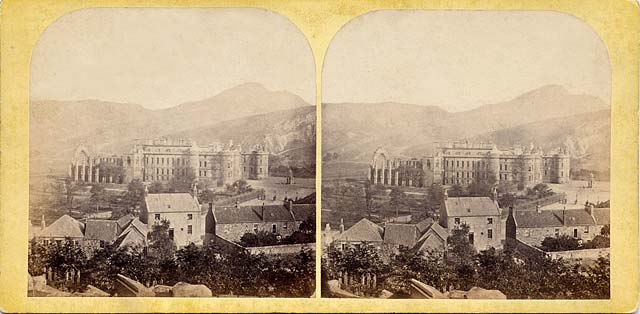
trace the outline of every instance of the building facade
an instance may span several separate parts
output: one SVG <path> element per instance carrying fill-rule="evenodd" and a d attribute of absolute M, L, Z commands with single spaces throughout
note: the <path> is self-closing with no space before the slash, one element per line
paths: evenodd
<path fill-rule="evenodd" d="M 187 193 L 160 193 L 156 194 L 148 194 L 145 198 L 145 209 L 141 216 L 142 222 L 148 225 L 151 231 L 154 224 L 159 224 L 164 220 L 169 221 L 169 236 L 174 242 L 179 249 L 192 243 L 200 245 L 204 243 L 205 239 L 205 225 L 207 210 L 202 208 L 196 198 Z"/>
<path fill-rule="evenodd" d="M 531 145 L 527 147 L 517 146 L 502 150 L 490 143 L 452 142 L 434 143 L 434 152 L 431 157 L 403 159 L 391 157 L 383 148 L 378 148 L 374 153 L 370 166 L 369 179 L 371 183 L 385 185 L 422 187 L 437 183 L 444 185 L 467 185 L 477 180 L 501 182 L 512 182 L 529 186 L 539 183 L 566 183 L 570 178 L 570 159 L 565 148 L 549 153 L 544 153 L 541 149 Z"/>
<path fill-rule="evenodd" d="M 145 182 L 167 182 L 176 177 L 185 176 L 192 174 L 197 180 L 209 180 L 219 186 L 232 183 L 240 179 L 262 180 L 268 177 L 269 153 L 260 145 L 249 151 L 243 151 L 241 147 L 230 142 L 225 145 L 217 143 L 205 146 L 198 146 L 195 141 L 182 139 L 162 139 L 140 140 L 135 142 L 130 153 L 122 155 L 91 155 L 85 146 L 78 147 L 71 162 L 68 175 L 74 181 L 110 183 L 126 183 L 136 179 Z"/>
<path fill-rule="evenodd" d="M 469 228 L 469 242 L 478 250 L 485 250 L 492 247 L 499 249 L 503 247 L 505 238 L 505 233 L 501 218 L 502 213 L 497 203 L 486 197 L 447 197 L 445 193 L 444 206 L 441 207 L 440 224 L 451 234 L 455 228 L 459 228 L 466 224 Z"/>
<path fill-rule="evenodd" d="M 564 235 L 585 241 L 593 240 L 596 236 L 601 235 L 602 228 L 610 224 L 610 208 L 596 208 L 592 205 L 588 205 L 583 209 L 516 210 L 512 209 L 509 214 L 506 224 L 506 236 L 515 239 L 532 246 L 540 246 L 543 240 L 548 237 L 554 238 Z"/>

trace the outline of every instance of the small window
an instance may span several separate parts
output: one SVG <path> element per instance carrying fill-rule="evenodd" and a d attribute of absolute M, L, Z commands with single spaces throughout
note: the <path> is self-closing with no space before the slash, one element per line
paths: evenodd
<path fill-rule="evenodd" d="M 105 242 L 104 240 L 100 240 L 99 247 L 101 248 L 105 248 Z"/>
<path fill-rule="evenodd" d="M 585 234 L 588 234 L 589 232 L 589 226 L 585 226 L 584 231 Z"/>
<path fill-rule="evenodd" d="M 254 233 L 257 233 L 258 231 L 258 224 L 256 223 L 253 225 L 253 229 Z"/>
<path fill-rule="evenodd" d="M 171 228 L 168 230 L 169 236 L 169 237 L 172 241 L 174 238 L 174 230 L 175 229 Z"/>
<path fill-rule="evenodd" d="M 487 224 L 493 224 L 493 218 L 487 218 Z"/>
<path fill-rule="evenodd" d="M 454 218 L 454 223 L 456 224 L 460 224 L 460 218 Z"/>
<path fill-rule="evenodd" d="M 492 229 L 488 229 L 487 231 L 487 235 L 488 239 L 493 239 L 493 231 Z"/>
<path fill-rule="evenodd" d="M 272 233 L 275 234 L 277 233 L 277 226 L 276 224 L 272 224 Z"/>
<path fill-rule="evenodd" d="M 283 225 L 283 229 L 287 229 L 288 228 L 288 224 L 286 221 Z"/>
<path fill-rule="evenodd" d="M 574 228 L 573 237 L 576 238 L 578 237 L 578 229 L 576 228 Z"/>
<path fill-rule="evenodd" d="M 155 214 L 154 216 L 155 220 L 160 220 L 160 214 Z"/>
<path fill-rule="evenodd" d="M 187 234 L 193 234 L 193 227 L 192 225 L 188 225 L 187 228 Z"/>
<path fill-rule="evenodd" d="M 561 229 L 557 228 L 555 230 L 555 235 L 557 238 L 560 234 L 560 230 Z"/>

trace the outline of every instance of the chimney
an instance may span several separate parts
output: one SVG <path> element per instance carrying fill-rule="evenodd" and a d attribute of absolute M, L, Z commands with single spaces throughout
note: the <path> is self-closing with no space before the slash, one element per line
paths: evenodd
<path fill-rule="evenodd" d="M 264 222 L 264 203 L 263 201 L 261 208 L 261 218 Z"/>
<path fill-rule="evenodd" d="M 444 195 L 443 199 L 446 200 L 448 199 L 448 191 L 445 187 L 444 191 Z"/>
<path fill-rule="evenodd" d="M 562 212 L 562 224 L 565 225 L 565 214 L 566 206 L 564 206 Z"/>
<path fill-rule="evenodd" d="M 331 228 L 330 223 L 327 223 L 325 227 L 325 231 L 329 232 L 330 230 L 331 232 Z"/>
<path fill-rule="evenodd" d="M 292 210 L 293 200 L 291 199 L 287 199 L 289 200 L 285 203 L 285 207 L 290 211 Z"/>
<path fill-rule="evenodd" d="M 239 208 L 239 203 L 237 199 L 235 201 L 235 208 Z"/>
<path fill-rule="evenodd" d="M 541 213 L 541 209 L 539 203 L 536 203 L 536 211 L 537 213 Z"/>
<path fill-rule="evenodd" d="M 208 204 L 209 210 L 211 210 L 212 212 L 213 208 L 213 202 L 209 202 Z"/>
<path fill-rule="evenodd" d="M 340 221 L 340 234 L 344 233 L 345 230 L 343 218 L 341 218 Z"/>
<path fill-rule="evenodd" d="M 46 227 L 46 223 L 44 214 L 42 214 L 41 221 L 41 227 L 43 231 Z"/>

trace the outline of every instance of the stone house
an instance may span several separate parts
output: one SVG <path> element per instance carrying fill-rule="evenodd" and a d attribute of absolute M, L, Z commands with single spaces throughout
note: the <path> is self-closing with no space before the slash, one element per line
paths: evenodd
<path fill-rule="evenodd" d="M 64 241 L 69 240 L 80 245 L 83 244 L 85 228 L 85 224 L 65 214 L 59 218 L 50 225 L 45 227 L 34 235 L 36 240 L 37 241 L 44 244 L 55 243 L 62 244 Z"/>
<path fill-rule="evenodd" d="M 315 204 L 295 204 L 290 200 L 281 205 L 244 206 L 212 207 L 212 212 L 213 216 L 211 220 L 208 219 L 207 233 L 213 233 L 214 235 L 233 242 L 240 242 L 241 237 L 247 233 L 256 233 L 260 231 L 264 231 L 284 237 L 290 235 L 299 230 L 301 224 L 308 219 L 315 219 Z"/>
<path fill-rule="evenodd" d="M 384 260 L 389 260 L 392 254 L 397 254 L 401 247 L 410 248 L 414 248 L 425 253 L 442 252 L 446 251 L 448 234 L 446 230 L 436 222 L 429 218 L 422 221 L 416 224 L 406 223 L 386 223 L 382 226 L 376 224 L 365 218 L 363 218 L 351 227 L 335 236 L 335 238 L 331 245 L 335 248 L 341 250 L 351 246 L 359 246 L 363 244 L 370 245 L 378 250 Z M 344 227 L 341 224 L 341 232 Z"/>
<path fill-rule="evenodd" d="M 492 247 L 499 249 L 503 247 L 505 238 L 504 228 L 501 219 L 501 210 L 496 202 L 487 197 L 449 197 L 445 194 L 444 206 L 441 207 L 440 224 L 451 234 L 453 230 L 466 224 L 469 228 L 469 241 L 478 251 L 488 249 Z"/>
<path fill-rule="evenodd" d="M 511 210 L 507 219 L 506 226 L 506 233 L 507 237 L 516 239 L 524 243 L 534 246 L 539 246 L 545 237 L 556 237 L 564 235 L 587 241 L 591 240 L 601 233 L 603 227 L 610 224 L 609 208 L 595 208 L 591 205 L 581 209 L 563 209 L 541 210 L 540 209 L 524 211 L 525 210 Z"/>
<path fill-rule="evenodd" d="M 170 222 L 169 235 L 179 249 L 191 243 L 198 244 L 203 244 L 205 237 L 205 223 L 206 209 L 201 209 L 197 199 L 188 193 L 159 193 L 157 194 L 148 194 L 145 198 L 146 209 L 141 214 L 141 219 L 143 223 L 147 224 L 150 230 L 154 224 L 159 224 L 162 220 L 166 220 Z"/>

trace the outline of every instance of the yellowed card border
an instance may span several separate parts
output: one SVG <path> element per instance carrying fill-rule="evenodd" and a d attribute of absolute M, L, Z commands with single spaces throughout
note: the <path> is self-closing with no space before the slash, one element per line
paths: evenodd
<path fill-rule="evenodd" d="M 176 1 L 126 0 L 4 0 L 0 6 L 1 72 L 0 143 L 1 147 L 0 178 L 0 311 L 15 312 L 181 312 L 307 312 L 323 311 L 338 312 L 353 311 L 376 312 L 456 312 L 467 311 L 514 312 L 625 312 L 634 310 L 638 300 L 638 70 L 638 41 L 639 13 L 637 5 L 632 1 L 619 0 L 501 1 L 404 1 L 382 0 L 373 1 L 305 0 L 286 1 L 194 0 Z M 300 29 L 310 43 L 316 63 L 317 104 L 321 103 L 321 89 L 322 61 L 333 35 L 348 21 L 369 11 L 389 9 L 460 10 L 551 10 L 573 15 L 589 24 L 602 39 L 608 50 L 612 69 L 611 202 L 613 214 L 611 218 L 611 300 L 562 300 L 514 300 L 500 301 L 478 300 L 358 300 L 320 298 L 318 273 L 316 299 L 271 299 L 117 298 L 26 298 L 27 279 L 28 169 L 29 148 L 28 141 L 29 66 L 32 49 L 43 30 L 62 15 L 75 10 L 93 7 L 246 7 L 267 9 L 285 16 Z M 317 108 L 317 191 L 320 192 L 321 164 L 321 106 Z M 317 196 L 318 214 L 321 207 L 321 198 Z M 318 247 L 320 247 L 320 230 L 318 230 Z M 320 227 L 320 214 L 316 219 Z"/>

